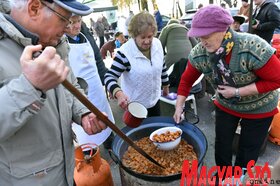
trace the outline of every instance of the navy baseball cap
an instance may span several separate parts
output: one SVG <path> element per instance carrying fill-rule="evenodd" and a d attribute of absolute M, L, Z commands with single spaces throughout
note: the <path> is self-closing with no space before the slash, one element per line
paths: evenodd
<path fill-rule="evenodd" d="M 53 2 L 56 3 L 56 4 L 74 14 L 83 16 L 88 15 L 93 12 L 93 9 L 89 7 L 88 6 L 81 3 L 76 0 L 46 0 L 51 3 Z"/>

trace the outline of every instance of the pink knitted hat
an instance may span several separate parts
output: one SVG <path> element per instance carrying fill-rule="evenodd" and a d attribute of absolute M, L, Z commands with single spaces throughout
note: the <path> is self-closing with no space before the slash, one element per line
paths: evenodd
<path fill-rule="evenodd" d="M 194 16 L 192 22 L 191 28 L 188 33 L 188 36 L 193 37 L 200 37 L 208 35 L 215 32 L 222 32 L 227 30 L 233 22 L 234 21 L 232 17 L 229 12 L 225 9 L 219 6 L 215 5 L 209 5 L 205 7 L 198 10 L 198 11 Z"/>

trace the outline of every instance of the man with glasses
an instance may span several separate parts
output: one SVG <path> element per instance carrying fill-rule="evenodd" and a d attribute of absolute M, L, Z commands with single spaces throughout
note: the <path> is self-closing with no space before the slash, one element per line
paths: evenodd
<path fill-rule="evenodd" d="M 71 128 L 72 121 L 82 125 L 87 134 L 96 134 L 107 127 L 100 121 L 60 84 L 66 78 L 78 88 L 77 80 L 66 65 L 67 47 L 66 39 L 62 37 L 67 27 L 70 23 L 69 19 L 73 13 L 81 15 L 86 15 L 92 12 L 90 8 L 73 0 L 10 0 L 11 6 L 11 15 L 0 14 L 0 101 L 1 108 L 0 113 L 0 185 L 36 185 L 48 186 L 53 185 L 58 186 L 73 185 L 74 153 L 73 138 Z M 42 53 L 36 58 L 33 54 L 37 52 Z"/>
<path fill-rule="evenodd" d="M 48 5 L 43 1 L 40 2 L 45 6 L 60 18 L 63 25 L 65 24 L 67 28 L 68 27 L 72 24 L 71 20 L 70 20 L 66 17 L 61 14 L 53 8 Z"/>
<path fill-rule="evenodd" d="M 87 96 L 90 101 L 100 110 L 106 113 L 109 119 L 114 123 L 114 118 L 109 104 L 102 84 L 102 80 L 104 80 L 104 76 L 108 69 L 106 68 L 101 56 L 99 49 L 96 44 L 94 39 L 89 37 L 87 33 L 88 29 L 84 23 L 83 28 L 83 34 L 81 30 L 82 28 L 82 17 L 79 15 L 73 15 L 69 20 L 73 23 L 67 28 L 66 34 L 68 38 L 70 48 L 69 57 L 69 63 L 73 70 L 75 76 L 81 78 L 85 80 L 88 86 L 88 91 Z M 84 132 L 79 125 L 73 123 L 73 129 L 77 137 L 79 144 L 90 143 L 94 143 L 100 146 L 103 142 L 105 148 L 111 148 L 112 139 L 113 137 L 112 130 L 108 128 L 104 130 L 100 133 L 93 135 L 89 135 Z"/>

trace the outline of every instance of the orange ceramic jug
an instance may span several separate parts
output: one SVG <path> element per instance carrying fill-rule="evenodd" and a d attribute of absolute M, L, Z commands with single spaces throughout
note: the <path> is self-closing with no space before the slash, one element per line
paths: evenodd
<path fill-rule="evenodd" d="M 135 102 L 130 102 L 128 105 L 128 110 L 125 111 L 123 115 L 123 120 L 126 125 L 132 128 L 134 128 L 138 127 L 147 116 L 148 112 L 146 108 L 141 103 Z"/>
<path fill-rule="evenodd" d="M 280 113 L 277 113 L 274 117 L 272 121 L 271 128 L 269 136 L 269 140 L 274 143 L 278 145 L 280 145 Z M 280 110 L 280 101 L 279 99 L 278 106 L 278 110 Z"/>
<path fill-rule="evenodd" d="M 77 186 L 114 186 L 112 176 L 110 169 L 110 165 L 107 162 L 107 161 L 101 158 L 99 149 L 98 145 L 89 143 L 90 144 L 84 144 L 80 146 L 75 149 L 75 160 L 74 179 Z"/>

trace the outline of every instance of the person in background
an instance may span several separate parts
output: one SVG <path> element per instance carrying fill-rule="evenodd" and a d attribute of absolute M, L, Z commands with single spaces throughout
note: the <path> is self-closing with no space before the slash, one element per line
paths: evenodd
<path fill-rule="evenodd" d="M 227 9 L 226 7 L 226 3 L 222 2 L 220 5 L 222 8 Z"/>
<path fill-rule="evenodd" d="M 228 7 L 228 3 L 224 1 L 220 4 L 220 6 L 231 14 L 231 12 L 229 8 Z"/>
<path fill-rule="evenodd" d="M 117 29 L 118 25 L 117 26 L 117 21 L 113 21 L 115 22 L 112 22 L 110 26 L 113 31 L 115 31 Z"/>
<path fill-rule="evenodd" d="M 201 2 L 198 6 L 198 10 L 199 9 L 203 7 L 203 4 Z"/>
<path fill-rule="evenodd" d="M 88 33 L 88 28 L 83 28 L 84 32 L 81 34 L 82 22 L 82 17 L 78 15 L 74 15 L 69 19 L 72 23 L 66 31 L 66 34 L 68 38 L 70 48 L 69 55 L 69 62 L 75 76 L 81 78 L 85 80 L 88 86 L 88 91 L 87 96 L 90 101 L 101 111 L 106 113 L 109 119 L 114 123 L 114 118 L 103 87 L 101 80 L 104 77 L 99 78 L 99 66 L 100 70 L 104 74 L 107 70 L 102 59 L 101 60 L 99 50 L 96 45 L 95 41 L 91 39 L 91 43 L 87 36 L 83 33 Z M 80 126 L 74 123 L 72 127 L 74 131 L 77 136 L 78 142 L 81 145 L 87 143 L 94 143 L 100 145 L 108 139 L 107 145 L 105 142 L 104 148 L 110 148 L 112 140 L 111 142 L 112 137 L 108 138 L 113 131 L 109 128 L 105 129 L 100 133 L 92 135 L 89 135 L 84 132 Z M 99 53 L 99 58 L 97 58 L 96 53 Z M 97 66 L 97 63 L 101 63 L 101 65 Z M 82 25 L 86 26 L 85 24 Z"/>
<path fill-rule="evenodd" d="M 190 53 L 188 66 L 182 76 L 178 91 L 178 95 L 176 103 L 176 110 L 174 114 L 174 120 L 178 123 L 180 122 L 185 100 L 188 95 L 194 81 L 203 73 L 205 78 L 216 88 L 216 97 L 214 101 L 215 107 L 215 157 L 216 165 L 221 167 L 226 166 L 238 166 L 246 169 L 248 161 L 253 160 L 257 162 L 262 144 L 266 138 L 274 115 L 278 112 L 277 106 L 278 102 L 279 94 L 277 90 L 280 86 L 280 62 L 274 53 L 275 49 L 262 39 L 255 35 L 235 32 L 229 27 L 233 23 L 233 19 L 229 12 L 219 6 L 214 5 L 210 5 L 199 10 L 194 16 L 190 30 L 188 33 L 189 37 L 198 37 L 201 42 L 194 47 Z M 232 165 L 232 145 L 236 129 L 240 123 L 241 129 L 238 151 L 237 152 L 235 161 Z M 217 186 L 226 176 L 220 177 L 216 173 Z"/>
<path fill-rule="evenodd" d="M 108 33 L 111 28 L 110 29 L 110 25 L 106 17 L 102 14 L 102 23 L 104 26 L 104 36 L 106 39 L 106 41 L 109 41 L 110 37 L 110 34 Z"/>
<path fill-rule="evenodd" d="M 117 30 L 123 32 L 124 35 L 127 40 L 129 36 L 128 30 L 128 26 L 130 22 L 130 21 L 134 15 L 134 13 L 131 9 L 129 12 L 129 14 L 127 18 L 124 16 L 120 16 L 118 23 L 118 27 L 119 29 Z M 123 20 L 121 19 L 125 19 L 125 21 L 123 25 Z M 120 26 L 119 24 L 120 22 Z"/>
<path fill-rule="evenodd" d="M 155 9 L 154 14 L 155 19 L 157 24 L 157 31 L 161 31 L 163 27 L 162 17 L 159 10 L 157 9 Z"/>
<path fill-rule="evenodd" d="M 126 19 L 125 24 L 128 30 L 128 26 L 131 20 L 134 15 L 134 12 L 130 10 L 129 13 L 128 17 Z M 129 35 L 124 35 L 127 36 Z M 125 33 L 124 32 L 124 34 L 125 34 Z M 127 39 L 128 39 L 128 38 L 127 37 Z"/>
<path fill-rule="evenodd" d="M 109 70 L 106 67 L 104 62 L 101 56 L 101 55 L 100 51 L 92 34 L 91 34 L 89 29 L 85 23 L 85 22 L 82 21 L 81 28 L 81 33 L 85 35 L 85 36 L 89 42 L 94 52 L 94 56 L 96 61 L 96 64 L 99 76 L 102 83 L 104 86 L 104 77 L 105 73 Z"/>
<path fill-rule="evenodd" d="M 170 68 L 169 67 L 183 58 L 187 59 L 188 56 L 190 51 L 197 43 L 196 39 L 187 36 L 188 30 L 184 25 L 180 24 L 178 20 L 174 19 L 171 19 L 167 24 L 167 26 L 163 28 L 159 36 L 159 40 L 161 41 L 162 46 L 164 50 L 165 58 L 164 58 L 167 68 Z"/>
<path fill-rule="evenodd" d="M 110 24 L 109 24 L 107 19 L 102 13 L 102 22 L 104 26 L 105 30 L 107 30 L 107 32 L 110 28 Z"/>
<path fill-rule="evenodd" d="M 95 32 L 94 28 L 95 24 L 95 20 L 94 22 L 93 18 L 90 18 L 90 30 L 92 35 L 96 34 L 93 32 Z"/>
<path fill-rule="evenodd" d="M 173 64 L 173 70 L 171 74 L 169 74 L 169 79 L 170 85 L 169 89 L 173 92 L 177 92 L 178 87 L 180 79 L 181 76 L 187 64 L 187 59 L 190 52 L 193 47 L 198 43 L 196 39 L 191 37 L 187 37 L 188 30 L 184 25 L 180 24 L 178 20 L 174 19 L 170 19 L 166 26 L 164 27 L 159 36 L 159 40 L 161 41 L 162 46 L 164 50 L 165 57 L 163 57 L 168 70 Z M 192 89 L 191 93 L 197 93 L 199 89 L 200 91 L 201 89 L 201 83 L 200 83 Z M 178 69 L 178 68 L 183 70 L 179 71 L 182 73 L 177 73 L 176 69 Z"/>
<path fill-rule="evenodd" d="M 240 15 L 235 15 L 237 16 L 232 16 L 234 21 L 231 25 L 231 27 L 234 31 L 239 32 L 241 32 L 240 27 L 245 21 L 245 17 Z"/>
<path fill-rule="evenodd" d="M 114 40 L 110 41 L 109 41 L 103 45 L 100 51 L 101 53 L 102 58 L 105 59 L 107 56 L 108 50 L 110 53 L 110 57 L 113 57 L 114 51 L 116 48 L 120 48 L 122 44 L 126 42 L 126 38 L 124 36 L 122 32 L 116 32 L 114 36 Z"/>
<path fill-rule="evenodd" d="M 273 34 L 275 29 L 280 26 L 280 11 L 273 1 L 267 0 L 254 0 L 256 7 L 253 13 L 252 17 L 254 21 L 252 24 L 252 33 L 258 35 L 269 43 L 271 42 Z"/>
<path fill-rule="evenodd" d="M 153 16 L 147 12 L 143 11 L 135 15 L 131 20 L 128 29 L 131 38 L 119 48 L 115 56 L 111 67 L 105 76 L 105 85 L 108 91 L 118 100 L 118 104 L 122 109 L 126 110 L 129 102 L 135 101 L 140 103 L 148 109 L 148 116 L 160 116 L 160 104 L 159 99 L 161 95 L 161 87 L 163 87 L 163 94 L 167 95 L 169 92 L 168 84 L 169 86 L 167 71 L 163 58 L 164 58 L 163 51 L 160 41 L 154 37 L 157 32 L 157 28 L 155 20 Z M 118 79 L 121 75 L 121 87 L 117 84 Z"/>
<path fill-rule="evenodd" d="M 72 121 L 82 125 L 87 134 L 96 134 L 107 127 L 101 122 L 67 90 L 60 84 L 66 79 L 78 89 L 77 80 L 68 66 L 67 57 L 68 50 L 66 40 L 63 36 L 66 29 L 70 23 L 69 19 L 72 13 L 86 15 L 92 12 L 90 8 L 74 0 L 70 1 L 58 0 L 49 1 L 39 0 L 11 0 L 11 14 L 0 14 L 0 67 L 3 71 L 0 75 L 1 82 L 0 91 L 0 104 L 5 106 L 0 109 L 0 185 L 26 185 L 35 186 L 40 185 L 44 186 L 55 185 L 73 185 L 74 159 L 74 147 L 71 126 Z M 41 54 L 35 56 L 35 52 Z"/>
<path fill-rule="evenodd" d="M 242 5 L 239 10 L 237 14 L 238 15 L 242 15 L 247 17 L 248 18 L 244 21 L 247 22 L 250 14 L 250 3 L 249 5 L 248 0 L 242 0 Z"/>
<path fill-rule="evenodd" d="M 102 84 L 104 87 L 104 78 L 105 74 L 108 70 L 106 67 L 101 55 L 100 50 L 97 45 L 95 39 L 91 33 L 85 22 L 82 21 L 81 29 L 81 33 L 84 34 L 93 49 L 96 62 L 97 70 Z M 114 134 L 112 131 L 110 135 L 103 143 L 103 145 L 105 149 L 110 149 L 114 138 Z M 105 91 L 107 92 L 106 89 Z"/>
<path fill-rule="evenodd" d="M 94 29 L 99 39 L 99 48 L 101 48 L 104 44 L 105 27 L 103 24 L 102 17 L 99 17 L 96 22 L 95 25 Z"/>
<path fill-rule="evenodd" d="M 125 38 L 128 39 L 128 32 L 127 28 L 126 23 L 127 18 L 125 16 L 121 15 L 122 16 L 118 16 L 117 24 L 117 28 L 116 31 L 122 32 Z"/>

